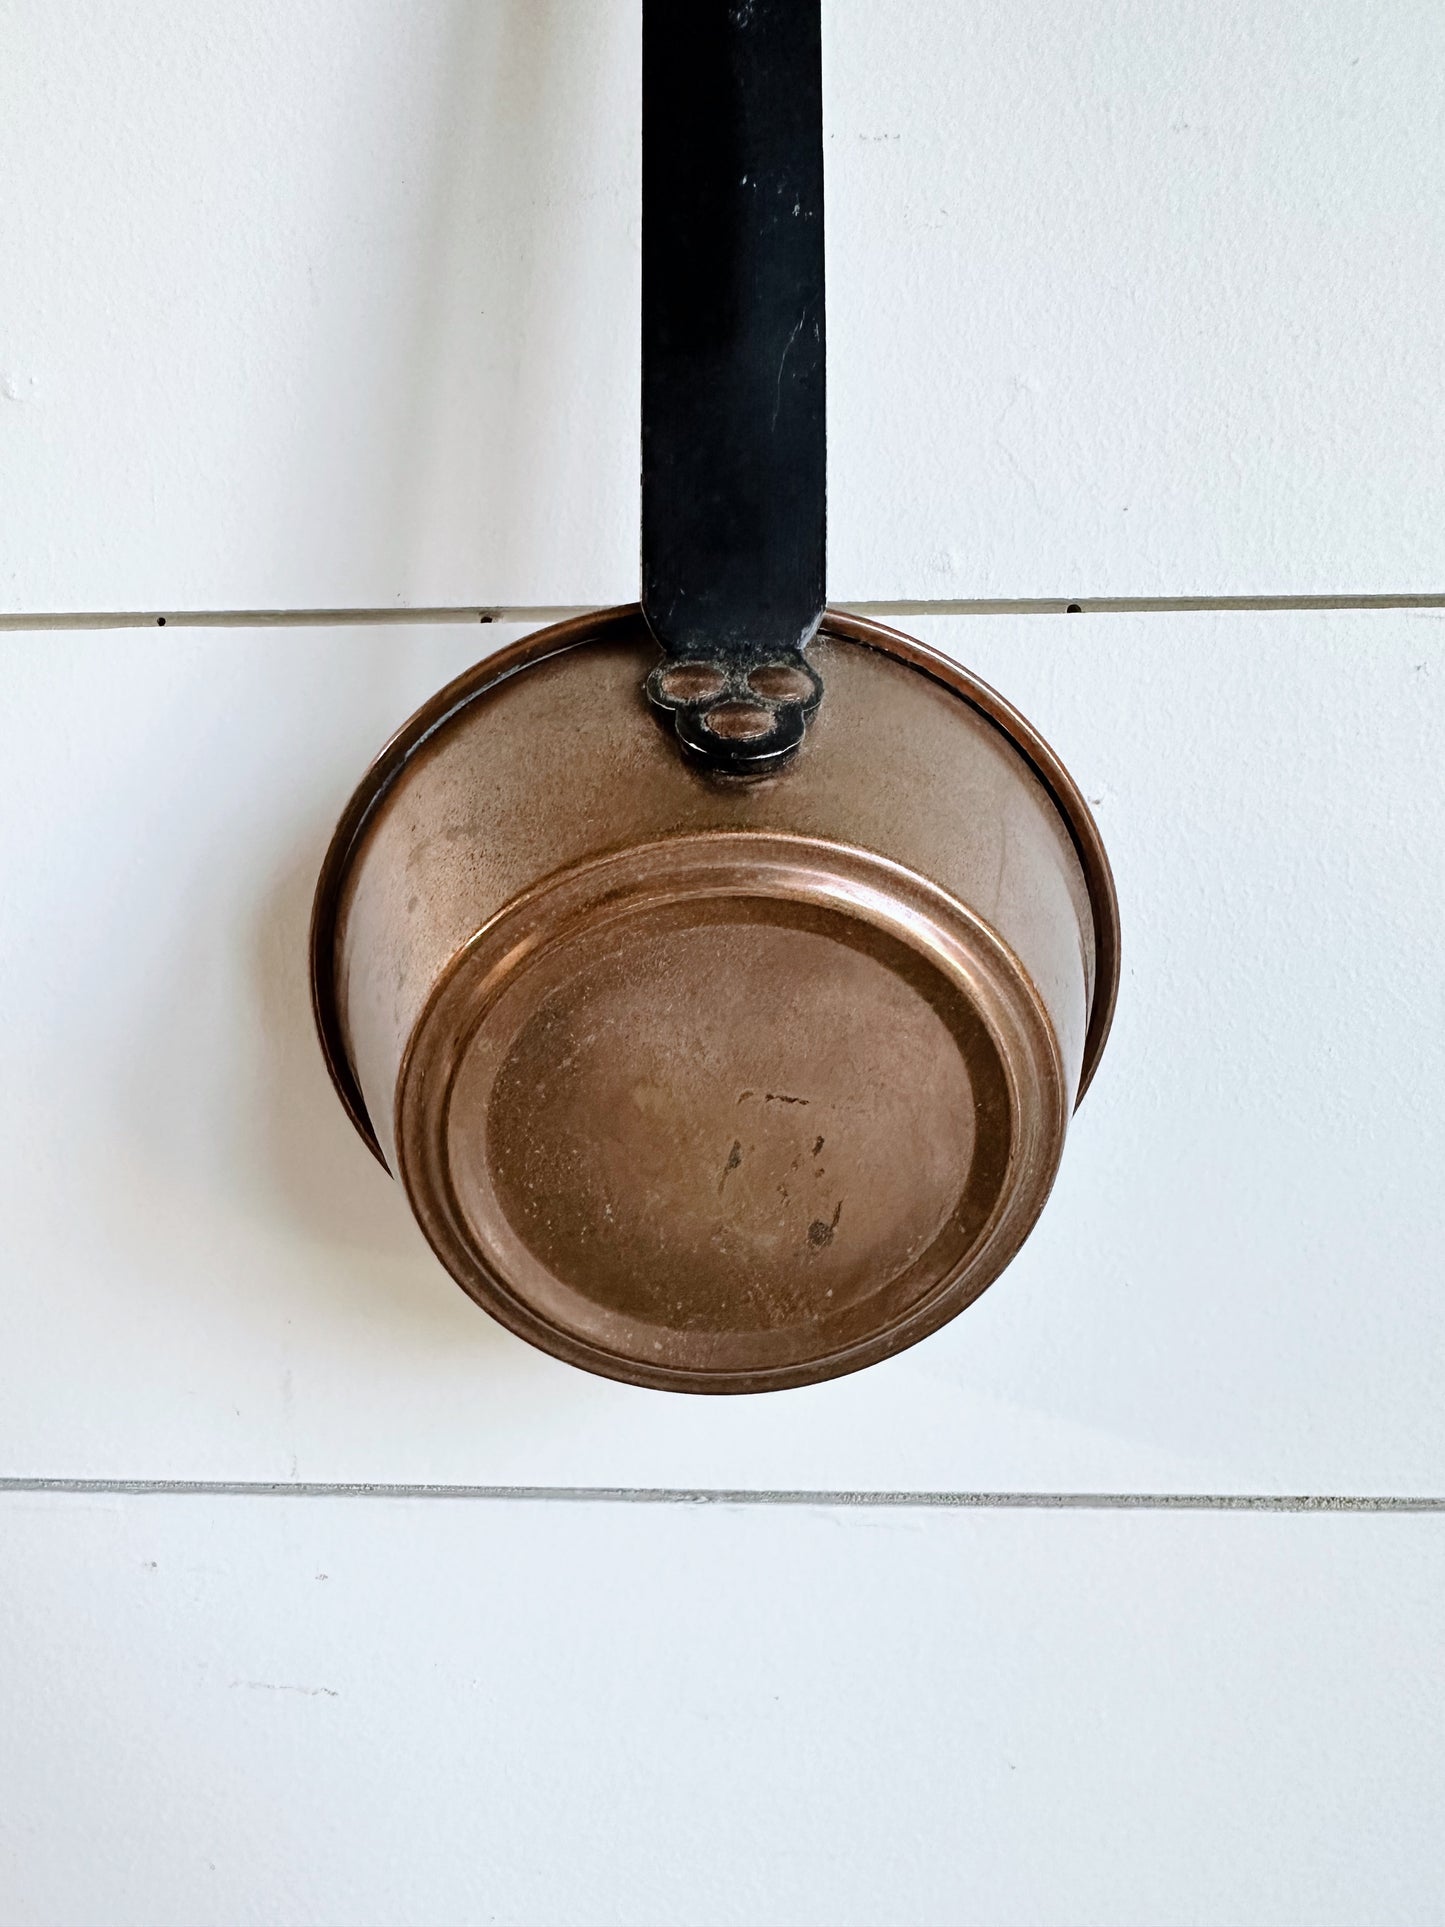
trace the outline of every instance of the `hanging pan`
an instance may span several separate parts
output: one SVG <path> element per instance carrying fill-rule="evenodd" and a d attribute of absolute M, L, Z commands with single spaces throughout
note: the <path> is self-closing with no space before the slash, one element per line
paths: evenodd
<path fill-rule="evenodd" d="M 756 1391 L 806 1384 L 870 1364 L 934 1332 L 998 1276 L 1036 1221 L 1057 1171 L 1069 1117 L 1099 1063 L 1119 977 L 1117 907 L 1104 846 L 1077 787 L 1039 734 L 995 692 L 916 641 L 824 606 L 824 361 L 821 94 L 817 0 L 647 1 L 644 8 L 643 603 L 548 628 L 488 658 L 425 704 L 377 757 L 341 818 L 317 887 L 310 956 L 318 1031 L 338 1091 L 359 1131 L 404 1189 L 431 1247 L 462 1287 L 512 1331 L 575 1365 L 644 1385 L 697 1392 Z"/>

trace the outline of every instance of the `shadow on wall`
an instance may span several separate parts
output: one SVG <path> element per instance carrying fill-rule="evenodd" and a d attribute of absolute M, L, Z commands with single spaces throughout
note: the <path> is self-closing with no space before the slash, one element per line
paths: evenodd
<path fill-rule="evenodd" d="M 616 397 L 637 381 L 637 343 L 598 323 L 635 267 L 627 210 L 594 180 L 598 147 L 636 138 L 634 108 L 618 102 L 610 76 L 636 33 L 626 10 L 573 8 L 561 0 L 501 0 L 485 7 L 454 0 L 437 13 L 430 88 L 408 150 L 408 173 L 422 185 L 406 194 L 399 222 L 394 187 L 364 144 L 330 178 L 327 232 L 366 238 L 320 266 L 316 312 L 295 333 L 288 389 L 297 399 L 287 473 L 276 492 L 272 544 L 283 552 L 280 579 L 293 579 L 297 535 L 340 557 L 369 556 L 380 601 L 487 605 L 543 599 L 578 600 L 569 562 L 579 546 L 595 550 L 598 501 L 626 500 L 625 474 L 637 465 L 633 443 L 596 445 L 601 425 L 617 420 Z M 354 110 L 364 115 L 372 92 L 386 98 L 386 35 L 378 35 L 372 72 L 359 72 Z M 366 449 L 367 473 L 337 473 L 337 440 Z M 335 378 L 339 342 L 357 377 L 343 394 Z M 599 459 L 625 484 L 597 489 Z M 370 418 L 363 438 L 353 430 L 359 412 Z"/>
<path fill-rule="evenodd" d="M 262 1053 L 245 1132 L 246 1169 L 266 1201 L 268 1214 L 282 1220 L 327 1262 L 307 1270 L 306 1289 L 332 1299 L 341 1292 L 347 1319 L 381 1317 L 391 1326 L 400 1320 L 420 1337 L 429 1326 L 453 1352 L 461 1339 L 490 1354 L 516 1343 L 461 1291 L 434 1257 L 415 1223 L 403 1189 L 377 1161 L 353 1127 L 332 1086 L 314 1029 L 309 990 L 308 935 L 313 891 L 330 823 L 324 832 L 301 840 L 301 853 L 277 873 L 273 886 L 256 905 L 250 988 Z"/>
<path fill-rule="evenodd" d="M 252 1120 L 256 1168 L 285 1216 L 313 1242 L 395 1263 L 413 1262 L 423 1248 L 401 1188 L 370 1153 L 345 1115 L 328 1076 L 311 1017 L 306 944 L 318 864 L 310 849 L 289 864 L 257 907 L 251 986 L 265 1058 Z"/>
<path fill-rule="evenodd" d="M 331 1086 L 311 1019 L 307 932 L 316 877 L 335 817 L 371 754 L 412 706 L 414 688 L 440 668 L 438 653 L 475 654 L 478 632 L 314 630 L 212 632 L 202 644 L 157 662 L 152 744 L 135 743 L 139 808 L 116 811 L 107 838 L 108 889 L 88 906 L 87 950 L 115 959 L 107 1044 L 89 1067 L 97 1224 L 119 1290 L 136 1293 L 136 1304 L 179 1291 L 239 1336 L 283 1333 L 291 1322 L 324 1328 L 344 1351 L 374 1350 L 378 1330 L 401 1348 L 492 1361 L 515 1343 L 456 1286 L 425 1245 L 402 1192 L 359 1138 Z M 161 737 L 174 747 L 166 758 L 152 752 Z"/>

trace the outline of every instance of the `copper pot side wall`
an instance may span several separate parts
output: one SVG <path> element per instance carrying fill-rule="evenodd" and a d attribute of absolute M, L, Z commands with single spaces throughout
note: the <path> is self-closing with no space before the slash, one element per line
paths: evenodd
<path fill-rule="evenodd" d="M 384 1150 L 391 1149 L 395 1076 L 415 1018 L 450 956 L 506 903 L 558 869 L 647 840 L 710 829 L 788 831 L 873 850 L 940 884 L 990 922 L 1019 957 L 1051 1012 L 1066 1065 L 1081 1093 L 1085 1034 L 1105 1032 L 1096 1003 L 1112 1013 L 1113 987 L 1095 968 L 1099 949 L 1114 975 L 1118 944 L 1106 922 L 1102 947 L 1085 873 L 1067 823 L 1042 779 L 998 727 L 940 679 L 960 672 L 916 643 L 861 619 L 832 617 L 814 652 L 830 692 L 804 753 L 787 773 L 760 783 L 718 782 L 687 765 L 640 695 L 655 652 L 634 610 L 556 625 L 468 671 L 397 733 L 404 767 L 352 841 L 343 820 L 318 900 L 335 891 L 334 983 L 342 1052 L 366 1098 L 366 1115 Z M 910 668 L 883 650 L 896 642 L 909 648 Z M 324 988 L 327 961 L 318 948 L 316 972 Z M 386 776 L 384 751 L 372 772 Z"/>

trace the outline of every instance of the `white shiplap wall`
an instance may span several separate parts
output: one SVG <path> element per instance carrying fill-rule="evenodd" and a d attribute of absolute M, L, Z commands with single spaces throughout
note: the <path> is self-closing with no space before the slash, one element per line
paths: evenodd
<path fill-rule="evenodd" d="M 1441 1512 L 1317 1514 L 222 1496 L 59 1494 L 54 1480 L 940 1492 L 1430 1497 L 1445 1494 L 1445 1236 L 1445 609 L 917 618 L 910 625 L 1003 688 L 1056 741 L 1094 803 L 1118 871 L 1127 941 L 1119 1023 L 1039 1231 L 996 1289 L 928 1344 L 852 1380 L 756 1401 L 681 1400 L 586 1379 L 491 1326 L 440 1273 L 333 1101 L 310 1035 L 302 952 L 309 891 L 332 819 L 371 751 L 418 699 L 514 628 L 470 623 L 178 625 L 175 612 L 594 604 L 636 592 L 637 7 L 614 0 L 3 0 L 0 15 L 0 676 L 0 1705 L 0 1918 L 42 1927 L 601 1921 L 1419 1922 L 1444 1909 Z M 838 600 L 1413 595 L 1445 591 L 1439 175 L 1445 12 L 1420 0 L 1177 6 L 828 4 L 832 586 Z M 169 624 L 87 629 L 56 614 L 130 612 Z"/>

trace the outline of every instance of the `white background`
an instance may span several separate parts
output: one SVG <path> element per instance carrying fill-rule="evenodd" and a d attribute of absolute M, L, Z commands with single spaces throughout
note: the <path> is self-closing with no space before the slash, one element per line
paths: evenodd
<path fill-rule="evenodd" d="M 1445 1494 L 1445 586 L 1442 427 L 1445 13 L 1430 0 L 1274 0 L 1255 5 L 827 3 L 831 579 L 835 600 L 920 604 L 907 625 L 1002 688 L 1059 747 L 1095 808 L 1119 877 L 1126 960 L 1116 1031 L 1040 1227 L 1004 1280 L 932 1341 L 852 1380 L 757 1400 L 689 1400 L 595 1381 L 520 1346 L 449 1283 L 333 1099 L 310 1033 L 303 947 L 310 891 L 332 821 L 372 751 L 418 700 L 540 610 L 636 594 L 638 18 L 621 0 L 8 0 L 0 14 L 0 1332 L 0 1920 L 44 1927 L 540 1922 L 1419 1923 L 1445 1914 L 1442 1511 L 1222 1511 L 1229 1496 L 1429 1502 Z M 958 614 L 960 602 L 1294 597 L 1435 599 L 1406 608 Z M 340 1496 L 352 1484 L 567 1490 L 573 1498 Z M 1006 1508 L 844 1504 L 852 1492 L 1012 1496 Z M 731 1490 L 728 1504 L 638 1499 L 660 1489 Z M 297 1487 L 291 1497 L 177 1487 Z"/>

